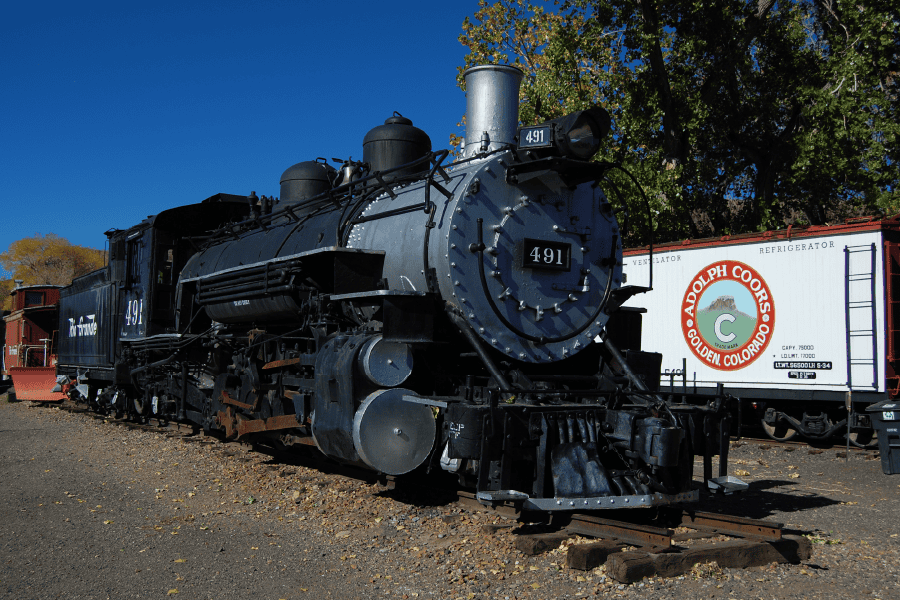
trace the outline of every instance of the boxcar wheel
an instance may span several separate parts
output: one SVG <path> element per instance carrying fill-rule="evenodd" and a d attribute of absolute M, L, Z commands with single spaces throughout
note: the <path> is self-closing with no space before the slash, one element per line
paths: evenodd
<path fill-rule="evenodd" d="M 773 425 L 766 422 L 765 419 L 761 419 L 761 424 L 766 434 L 774 440 L 783 442 L 788 441 L 797 436 L 798 432 L 797 430 L 783 423 L 777 423 Z"/>
<path fill-rule="evenodd" d="M 872 449 L 878 446 L 877 432 L 873 429 L 869 429 L 865 430 L 855 431 L 849 433 L 849 441 L 851 445 L 865 449 Z"/>

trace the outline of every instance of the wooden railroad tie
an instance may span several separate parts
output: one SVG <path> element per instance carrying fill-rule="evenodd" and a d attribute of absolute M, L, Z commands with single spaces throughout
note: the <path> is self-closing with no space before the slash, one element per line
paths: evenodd
<path fill-rule="evenodd" d="M 521 535 L 516 538 L 516 548 L 527 555 L 536 555 L 556 549 L 566 540 L 577 535 L 598 538 L 596 542 L 573 545 L 568 548 L 566 564 L 570 569 L 591 570 L 605 564 L 610 577 L 622 583 L 632 583 L 650 576 L 672 577 L 686 573 L 699 563 L 716 562 L 719 566 L 729 568 L 747 568 L 773 563 L 798 563 L 811 558 L 811 543 L 804 536 L 782 535 L 782 524 L 727 515 L 684 511 L 668 514 L 669 521 L 677 520 L 673 525 L 691 528 L 692 532 L 677 534 L 671 528 L 609 520 L 590 515 L 574 515 L 570 524 L 562 531 Z M 739 538 L 684 547 L 674 543 L 713 537 L 723 535 Z M 638 549 L 625 550 L 630 546 Z"/>

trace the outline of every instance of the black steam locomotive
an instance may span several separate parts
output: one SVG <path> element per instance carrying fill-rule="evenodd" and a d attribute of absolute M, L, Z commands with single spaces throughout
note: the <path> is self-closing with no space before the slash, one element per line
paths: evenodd
<path fill-rule="evenodd" d="M 650 506 L 698 498 L 691 485 L 694 454 L 705 456 L 708 479 L 712 455 L 720 454 L 721 476 L 727 463 L 727 420 L 724 393 L 699 405 L 657 395 L 660 355 L 639 350 L 641 312 L 620 307 L 631 295 L 646 290 L 623 285 L 621 235 L 615 210 L 598 185 L 612 165 L 588 162 L 609 130 L 609 116 L 598 107 L 533 127 L 517 128 L 519 71 L 511 67 L 483 66 L 467 70 L 467 130 L 463 158 L 450 165 L 447 151 L 433 152 L 427 135 L 397 114 L 365 135 L 362 162 L 346 161 L 336 170 L 321 159 L 294 165 L 282 174 L 280 200 L 219 194 L 200 203 L 167 210 L 127 230 L 110 230 L 110 266 L 77 280 L 62 293 L 58 373 L 69 394 L 98 408 L 142 419 L 153 417 L 189 422 L 229 438 L 282 447 L 311 444 L 332 460 L 392 475 L 431 471 L 451 472 L 485 504 L 506 503 L 541 511 Z"/>

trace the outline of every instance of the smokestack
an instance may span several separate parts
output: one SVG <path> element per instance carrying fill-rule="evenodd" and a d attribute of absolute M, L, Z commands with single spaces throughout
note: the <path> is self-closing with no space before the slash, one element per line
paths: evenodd
<path fill-rule="evenodd" d="M 513 143 L 518 127 L 519 88 L 524 73 L 516 67 L 497 65 L 482 65 L 467 69 L 464 73 L 467 103 L 466 117 L 465 158 L 471 157 L 480 152 L 496 150 L 502 146 Z"/>

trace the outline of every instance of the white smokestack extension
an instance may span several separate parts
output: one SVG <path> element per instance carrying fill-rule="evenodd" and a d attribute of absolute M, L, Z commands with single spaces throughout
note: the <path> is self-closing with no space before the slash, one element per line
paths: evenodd
<path fill-rule="evenodd" d="M 497 65 L 483 65 L 467 69 L 464 73 L 467 100 L 465 145 L 464 156 L 468 158 L 482 151 L 491 151 L 507 144 L 512 144 L 518 128 L 519 87 L 524 73 L 516 67 Z"/>

